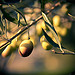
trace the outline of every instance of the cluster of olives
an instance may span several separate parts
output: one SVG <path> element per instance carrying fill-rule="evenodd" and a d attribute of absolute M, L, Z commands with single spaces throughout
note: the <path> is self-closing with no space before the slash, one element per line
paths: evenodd
<path fill-rule="evenodd" d="M 61 25 L 60 18 L 60 16 L 59 15 L 55 15 L 53 18 L 53 24 L 57 33 L 62 36 L 65 36 L 67 33 L 67 28 Z"/>
<path fill-rule="evenodd" d="M 20 55 L 24 57 L 26 57 L 30 55 L 33 49 L 33 42 L 30 40 L 25 40 L 21 42 L 20 43 L 20 44 L 17 44 L 17 43 L 16 39 L 14 39 L 11 44 L 7 46 L 4 50 L 1 55 L 3 56 L 1 57 L 6 57 L 10 55 L 11 55 L 11 53 L 15 51 L 18 47 L 18 45 L 19 45 L 19 50 L 18 50 Z M 4 40 L 4 42 L 5 42 L 5 41 Z"/>
<path fill-rule="evenodd" d="M 44 49 L 46 50 L 50 50 L 52 47 L 52 46 L 46 39 L 44 35 L 40 38 L 40 40 L 41 44 Z"/>
<path fill-rule="evenodd" d="M 21 37 L 19 36 L 17 37 L 11 41 L 11 43 L 4 49 L 2 53 L 1 52 L 2 57 L 6 57 L 12 55 L 10 54 L 18 49 L 19 54 L 23 57 L 26 57 L 30 55 L 33 49 L 34 43 L 33 45 L 34 41 L 31 40 L 33 39 L 29 39 L 21 40 L 22 39 L 18 37 Z M 4 44 L 6 41 L 7 40 L 3 41 L 2 41 L 0 45 Z"/>
<path fill-rule="evenodd" d="M 30 55 L 33 49 L 33 47 L 35 47 L 37 45 L 38 37 L 37 35 L 35 36 L 35 34 L 30 34 L 28 35 L 28 32 L 27 31 L 22 34 L 21 34 L 12 40 L 11 43 L 7 47 L 3 48 L 3 52 L 1 53 L 2 57 L 6 57 L 12 54 L 12 52 L 15 52 L 17 49 L 19 53 L 23 57 L 26 57 Z M 0 46 L 8 41 L 7 40 L 0 42 Z M 12 36 L 15 36 L 12 33 L 11 36 L 9 36 L 9 40 Z M 19 33 L 22 30 L 22 28 L 17 33 Z M 28 37 L 30 37 L 29 39 Z M 10 34 L 9 35 L 10 35 Z"/>

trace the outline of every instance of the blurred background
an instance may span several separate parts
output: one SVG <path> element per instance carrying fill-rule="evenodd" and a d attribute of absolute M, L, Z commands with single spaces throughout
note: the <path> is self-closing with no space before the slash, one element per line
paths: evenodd
<path fill-rule="evenodd" d="M 75 55 L 61 55 L 52 53 L 51 50 L 48 50 L 48 51 L 44 49 L 43 48 L 40 42 L 41 34 L 38 34 L 38 31 L 41 31 L 35 26 L 40 25 L 44 24 L 43 23 L 43 20 L 41 20 L 35 24 L 30 28 L 29 27 L 29 32 L 31 37 L 30 37 L 31 39 L 34 43 L 34 47 L 33 51 L 30 56 L 26 57 L 25 58 L 20 56 L 18 52 L 18 49 L 13 53 L 9 56 L 5 58 L 3 58 L 0 54 L 0 75 L 2 74 L 7 75 L 75 75 Z M 59 35 L 59 39 L 60 39 L 62 45 L 69 50 L 74 51 L 75 53 L 75 18 L 72 18 L 72 17 L 68 15 L 68 13 L 74 16 L 75 16 L 75 5 L 67 2 L 63 3 L 59 7 L 55 9 L 49 14 L 48 15 L 49 18 L 52 24 L 55 24 L 53 23 L 53 19 L 57 14 L 60 18 L 60 24 L 58 26 L 54 26 L 56 30 Z M 41 7 L 40 0 L 22 0 L 22 2 L 14 3 L 15 6 L 23 13 L 26 18 L 28 24 L 30 24 L 37 18 L 41 15 Z M 0 43 L 6 38 L 8 37 L 9 39 L 21 28 L 23 27 L 19 26 L 19 28 L 17 25 L 11 22 L 7 22 L 9 23 L 7 33 L 7 37 L 5 34 L 1 35 L 1 27 L 0 30 Z M 51 8 L 57 1 L 57 0 L 53 2 L 52 2 L 53 0 L 51 2 L 48 0 L 47 1 L 44 6 L 45 10 L 46 11 L 50 9 L 51 9 Z M 15 11 L 9 7 L 8 8 L 6 4 L 4 7 L 6 9 L 4 10 L 11 14 L 11 16 L 17 18 L 17 15 Z M 27 29 L 22 35 L 20 39 L 22 41 L 26 39 L 27 39 Z M 24 22 L 24 20 L 21 16 L 20 19 L 23 24 Z M 55 49 L 57 52 L 57 49 L 53 47 L 52 50 Z M 0 10 L 0 17 L 2 13 L 1 12 Z M 3 23 L 5 24 L 4 21 Z"/>

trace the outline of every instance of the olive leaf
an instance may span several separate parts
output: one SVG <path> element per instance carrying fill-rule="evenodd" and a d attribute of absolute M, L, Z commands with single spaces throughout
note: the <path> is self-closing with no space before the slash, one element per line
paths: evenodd
<path fill-rule="evenodd" d="M 12 9 L 19 13 L 24 19 L 25 23 L 27 24 L 26 18 L 25 17 L 22 12 L 17 9 L 14 5 L 9 5 Z"/>
<path fill-rule="evenodd" d="M 17 13 L 18 23 L 18 28 L 20 25 L 20 17 L 19 13 Z"/>
<path fill-rule="evenodd" d="M 51 25 L 52 28 L 53 26 L 46 15 L 42 12 L 43 19 Z"/>
<path fill-rule="evenodd" d="M 57 35 L 58 35 L 56 31 L 53 26 L 52 26 L 47 22 L 45 20 L 46 25 L 47 25 L 51 28 L 53 29 L 56 34 Z"/>
<path fill-rule="evenodd" d="M 3 21 L 2 23 L 3 19 L 2 17 L 4 16 L 2 14 L 0 20 L 0 25 L 2 32 L 3 35 L 4 30 Z"/>
<path fill-rule="evenodd" d="M 54 42 L 47 34 L 42 27 L 43 35 L 44 33 L 45 37 L 49 43 L 55 47 L 58 47 L 59 49 L 59 45 Z"/>
<path fill-rule="evenodd" d="M 60 48 L 59 45 L 52 40 L 51 37 L 48 36 L 46 32 L 45 32 L 43 28 L 42 29 L 43 33 L 45 36 L 45 37 L 50 44 L 57 48 Z M 65 52 L 75 54 L 75 53 L 65 48 L 61 45 L 62 48 Z"/>
<path fill-rule="evenodd" d="M 3 15 L 7 20 L 16 24 L 18 24 L 18 20 L 17 19 L 10 16 L 10 14 L 5 11 L 6 10 L 1 7 L 3 6 L 0 6 L 1 11 L 3 14 Z M 25 26 L 25 24 L 22 24 L 20 21 L 20 25 Z"/>
<path fill-rule="evenodd" d="M 44 20 L 46 24 L 54 30 L 56 34 L 57 34 L 57 33 L 54 28 L 54 27 L 51 23 L 47 16 L 42 12 L 42 15 Z"/>
<path fill-rule="evenodd" d="M 17 24 L 17 20 L 16 19 L 11 17 L 9 13 L 7 13 L 1 6 L 1 10 L 2 12 L 4 17 L 8 20 L 12 22 Z"/>
<path fill-rule="evenodd" d="M 61 46 L 61 44 L 58 37 L 56 32 L 53 26 L 49 20 L 48 19 L 46 15 L 42 12 L 42 15 L 45 22 L 49 27 L 49 28 L 51 32 L 55 38 L 59 46 L 61 51 L 64 52 Z"/>

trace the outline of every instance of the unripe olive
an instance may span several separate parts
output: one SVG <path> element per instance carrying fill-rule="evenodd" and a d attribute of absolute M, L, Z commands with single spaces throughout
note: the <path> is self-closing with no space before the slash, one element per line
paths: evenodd
<path fill-rule="evenodd" d="M 36 31 L 39 36 L 41 36 L 43 34 L 42 27 L 44 30 L 48 30 L 48 27 L 46 26 L 44 21 L 42 19 L 36 26 Z"/>
<path fill-rule="evenodd" d="M 36 31 L 38 36 L 41 36 L 43 34 L 42 29 L 40 24 L 37 24 L 36 27 Z"/>
<path fill-rule="evenodd" d="M 62 36 L 65 36 L 67 33 L 67 28 L 61 28 L 60 32 L 58 33 Z"/>
<path fill-rule="evenodd" d="M 19 53 L 22 57 L 26 57 L 30 55 L 33 49 L 33 44 L 31 40 L 26 40 L 22 41 L 19 47 Z"/>
<path fill-rule="evenodd" d="M 47 41 L 44 35 L 40 38 L 40 41 L 41 43 L 45 41 Z"/>
<path fill-rule="evenodd" d="M 30 39 L 32 42 L 35 47 L 36 45 L 38 40 L 38 36 L 36 34 L 36 37 L 33 33 L 31 36 L 30 34 Z M 22 35 L 21 39 L 23 40 L 27 40 L 28 38 L 28 33 L 26 33 Z"/>
<path fill-rule="evenodd" d="M 42 21 L 41 23 L 40 21 L 41 27 L 41 28 L 46 29 L 47 28 L 44 21 Z"/>
<path fill-rule="evenodd" d="M 61 32 L 61 27 L 57 26 L 58 27 L 54 27 L 57 33 Z"/>
<path fill-rule="evenodd" d="M 60 22 L 60 16 L 56 15 L 53 17 L 53 25 L 55 26 L 59 26 Z"/>
<path fill-rule="evenodd" d="M 46 50 L 48 50 L 52 49 L 52 45 L 49 43 L 45 41 L 41 43 L 43 48 Z"/>
<path fill-rule="evenodd" d="M 8 45 L 2 53 L 2 55 L 1 53 L 2 57 L 6 57 L 10 55 L 11 55 L 11 54 L 13 50 L 11 49 L 13 49 L 11 45 L 12 44 Z"/>
<path fill-rule="evenodd" d="M 47 43 L 47 40 L 44 35 L 42 37 L 41 35 L 40 42 L 42 42 L 46 41 Z M 53 36 L 51 32 L 49 32 L 51 31 L 47 32 L 48 36 L 52 38 L 53 38 Z"/>
<path fill-rule="evenodd" d="M 11 45 L 13 49 L 14 52 L 17 48 L 17 39 L 16 38 L 11 41 Z"/>
<path fill-rule="evenodd" d="M 45 50 L 49 50 L 53 47 L 52 46 L 46 39 L 44 35 L 40 38 L 40 42 L 42 46 Z"/>

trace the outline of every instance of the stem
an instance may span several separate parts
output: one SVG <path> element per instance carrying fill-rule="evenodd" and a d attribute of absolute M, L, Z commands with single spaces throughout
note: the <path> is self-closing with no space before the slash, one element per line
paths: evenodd
<path fill-rule="evenodd" d="M 67 54 L 71 55 L 75 55 L 75 53 L 61 53 L 55 52 L 55 54 L 61 54 L 66 55 Z"/>
<path fill-rule="evenodd" d="M 72 17 L 71 18 L 75 20 L 75 16 L 72 16 L 72 15 L 68 13 L 68 16 Z"/>
<path fill-rule="evenodd" d="M 7 39 L 7 23 L 5 26 L 5 31 L 6 37 Z M 5 22 L 6 24 L 6 19 Z"/>
<path fill-rule="evenodd" d="M 65 53 L 57 52 L 54 50 L 52 50 L 53 53 L 58 54 L 69 55 L 75 55 L 74 51 L 73 53 L 67 53 L 63 52 Z"/>
<path fill-rule="evenodd" d="M 41 16 L 37 18 L 34 22 L 26 26 L 24 27 L 26 28 L 24 28 L 18 33 L 8 40 L 7 42 L 0 46 L 0 48 L 4 46 L 5 45 L 10 42 L 19 35 L 26 30 L 36 23 L 38 21 L 43 18 L 42 15 Z M 50 10 L 45 13 L 46 15 L 50 13 L 52 11 L 61 4 L 59 3 L 61 2 L 59 2 L 55 4 Z"/>

